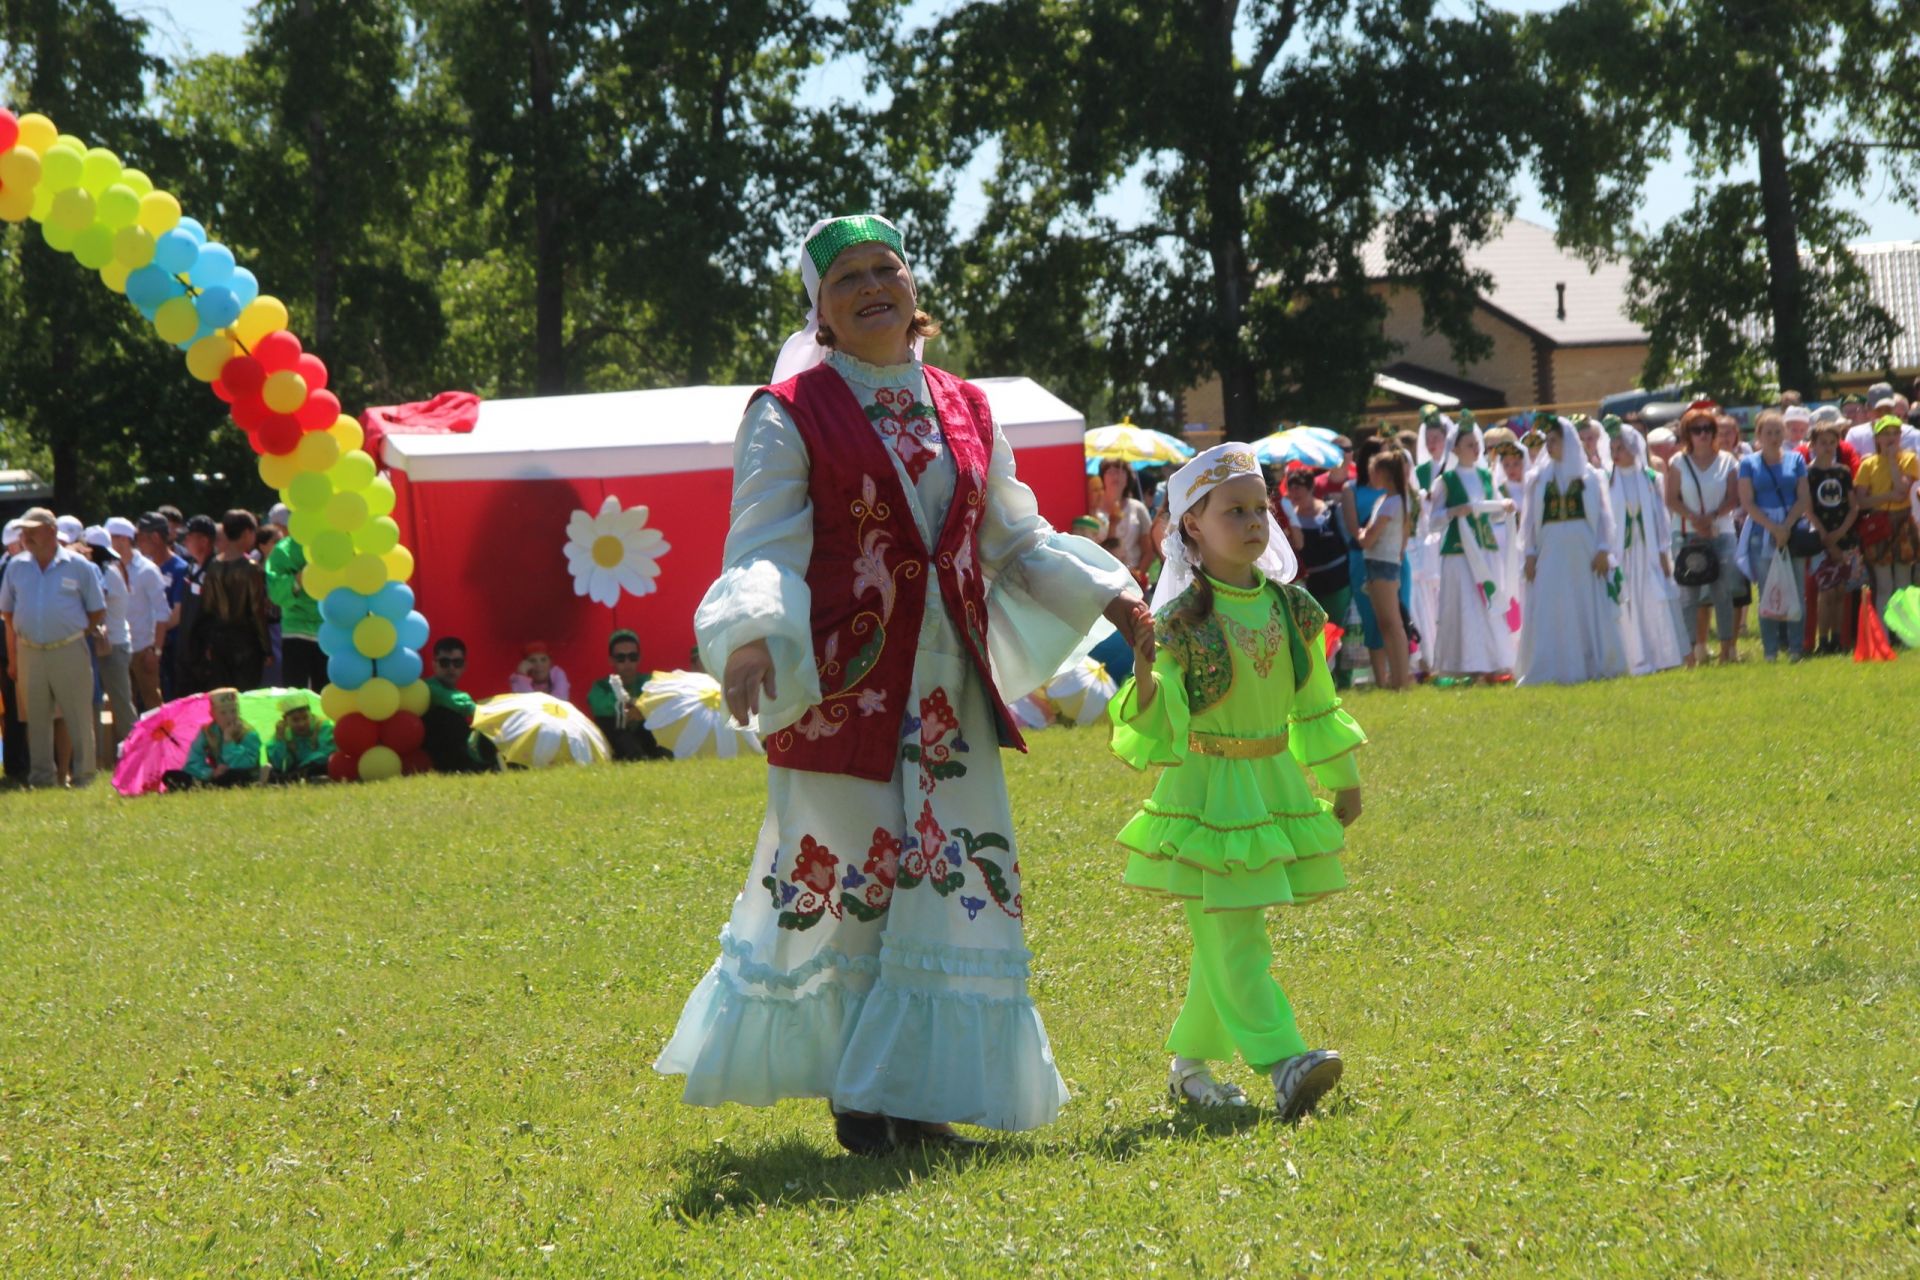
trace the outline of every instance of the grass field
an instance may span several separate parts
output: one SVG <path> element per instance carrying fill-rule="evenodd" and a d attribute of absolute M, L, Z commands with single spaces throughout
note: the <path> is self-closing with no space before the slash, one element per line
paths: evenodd
<path fill-rule="evenodd" d="M 1213 1130 L 1169 1109 L 1159 1046 L 1185 978 L 1178 912 L 1120 889 L 1111 839 L 1141 792 L 1094 731 L 1049 731 L 1009 766 L 1027 881 L 1036 994 L 1074 1098 L 1057 1124 L 970 1159 L 841 1156 L 817 1101 L 760 1110 L 687 1108 L 649 1065 L 711 953 L 760 815 L 764 773 L 756 762 L 689 764 L 125 802 L 107 793 L 0 797 L 0 1276 L 1347 1275 L 1893 1276 L 1920 1273 L 1920 861 L 1915 819 L 1920 663 L 1757 666 L 1562 690 L 1431 691 L 1351 700 L 1375 742 L 1363 756 L 1369 812 L 1351 834 L 1352 893 L 1273 920 L 1280 971 L 1311 1040 L 1343 1049 L 1349 1070 L 1324 1114 L 1292 1130 L 1271 1121 L 1271 1091 L 1237 1067 L 1263 1118 Z"/>

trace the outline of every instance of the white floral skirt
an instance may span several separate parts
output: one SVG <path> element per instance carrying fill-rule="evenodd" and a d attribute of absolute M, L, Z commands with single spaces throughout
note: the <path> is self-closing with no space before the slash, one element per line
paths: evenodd
<path fill-rule="evenodd" d="M 765 1104 L 792 1097 L 826 1097 L 839 1109 L 1020 1131 L 1053 1121 L 1066 1097 L 1041 1020 L 1027 993 L 1030 953 L 1024 946 L 1019 867 L 990 703 L 966 658 L 921 648 L 894 778 L 888 783 L 769 766 L 769 805 L 746 883 L 720 936 L 720 956 L 692 993 L 656 1070 L 687 1077 L 683 1100 L 694 1105 Z"/>

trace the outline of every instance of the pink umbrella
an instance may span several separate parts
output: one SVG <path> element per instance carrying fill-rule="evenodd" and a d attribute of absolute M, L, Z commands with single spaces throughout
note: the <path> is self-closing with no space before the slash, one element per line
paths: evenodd
<path fill-rule="evenodd" d="M 213 719 L 208 695 L 203 692 L 168 702 L 141 717 L 120 747 L 120 759 L 113 776 L 113 785 L 124 797 L 165 791 L 161 779 L 166 770 L 182 769 L 195 736 Z"/>

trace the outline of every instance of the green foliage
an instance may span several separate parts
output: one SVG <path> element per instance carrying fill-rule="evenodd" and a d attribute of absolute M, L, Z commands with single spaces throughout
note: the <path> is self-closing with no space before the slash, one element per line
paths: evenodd
<path fill-rule="evenodd" d="M 1318 1120 L 1278 1126 L 1266 1083 L 1231 1065 L 1261 1110 L 1247 1124 L 1210 1126 L 1168 1107 L 1161 1042 L 1186 985 L 1189 942 L 1178 910 L 1122 888 L 1113 837 L 1151 783 L 1112 760 L 1098 731 L 1050 730 L 1008 763 L 1034 965 L 1032 988 L 1072 1096 L 1059 1122 L 964 1161 L 917 1156 L 868 1161 L 838 1153 L 820 1101 L 700 1111 L 650 1070 L 742 884 L 766 792 L 758 761 L 700 762 L 124 801 L 103 792 L 7 796 L 9 851 L 0 887 L 0 1005 L 8 1012 L 0 1068 L 0 1272 L 8 1275 L 963 1276 L 1313 1275 L 1906 1276 L 1920 1269 L 1913 1205 L 1920 973 L 1912 948 L 1917 843 L 1897 778 L 1862 765 L 1860 725 L 1880 761 L 1913 759 L 1909 658 L 1885 667 L 1756 665 L 1562 689 L 1356 695 L 1368 811 L 1349 835 L 1350 892 L 1271 919 L 1277 966 L 1310 1040 L 1345 1052 L 1347 1076 Z"/>

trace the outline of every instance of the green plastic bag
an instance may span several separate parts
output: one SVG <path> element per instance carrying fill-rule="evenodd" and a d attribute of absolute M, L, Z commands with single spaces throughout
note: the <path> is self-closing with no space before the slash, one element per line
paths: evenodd
<path fill-rule="evenodd" d="M 1885 614 L 1885 622 L 1888 630 L 1910 649 L 1920 648 L 1920 586 L 1908 586 L 1895 593 L 1889 600 Z"/>

